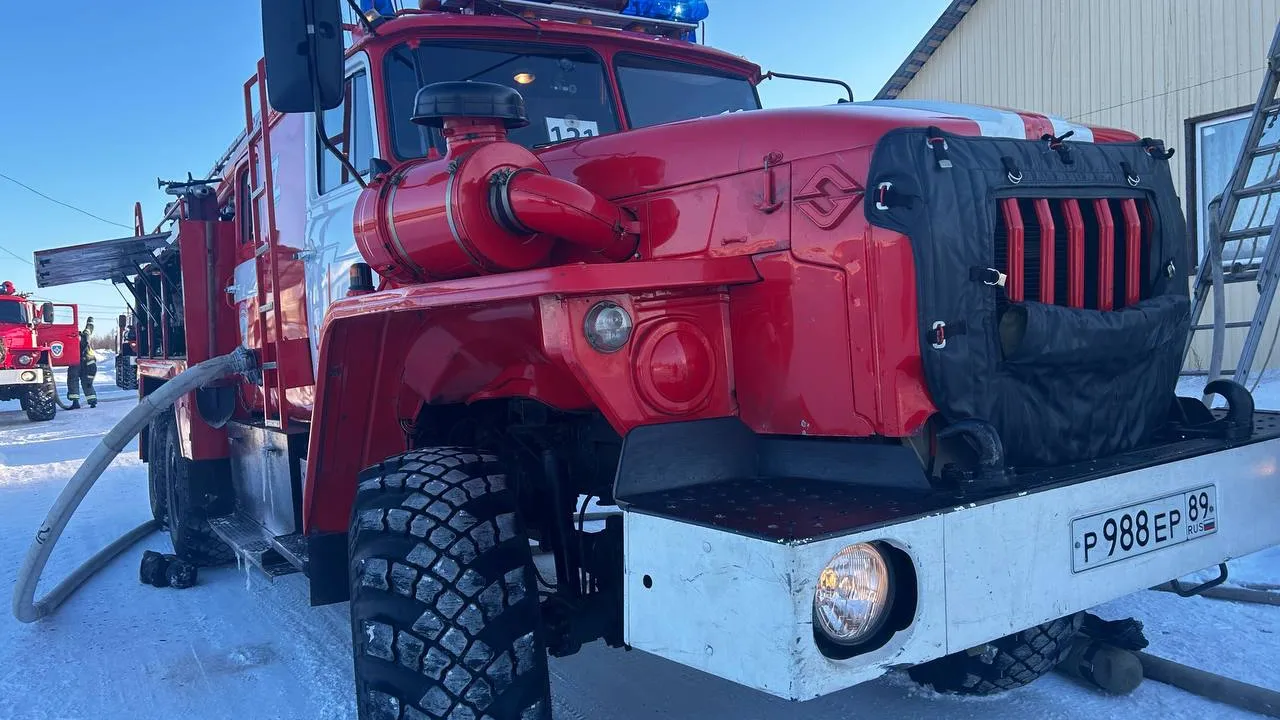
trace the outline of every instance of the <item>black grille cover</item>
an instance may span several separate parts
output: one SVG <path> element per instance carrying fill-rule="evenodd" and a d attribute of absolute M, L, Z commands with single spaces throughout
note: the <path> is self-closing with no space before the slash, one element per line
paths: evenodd
<path fill-rule="evenodd" d="M 1189 324 L 1185 223 L 1166 160 L 1151 156 L 1141 143 L 1066 142 L 1071 162 L 1046 142 L 1008 138 L 958 136 L 933 128 L 902 128 L 887 133 L 875 148 L 870 170 L 870 201 L 864 204 L 869 222 L 909 236 L 916 268 L 923 363 L 930 396 L 946 420 L 977 419 L 991 423 L 1002 439 L 1008 464 L 1041 467 L 1107 456 L 1140 447 L 1166 422 L 1173 399 Z M 1030 292 L 1024 302 L 1009 302 L 1004 288 L 984 284 L 982 269 L 1007 265 L 997 256 L 999 200 L 1006 198 L 1133 198 L 1149 206 L 1143 262 L 1142 297 L 1137 304 L 1113 311 L 1038 303 Z M 1095 288 L 1097 266 L 1086 257 L 1086 287 Z M 1001 318 L 1009 313 L 1003 345 L 999 329 Z M 944 139 L 946 163 L 940 161 L 937 147 Z M 936 324 L 941 322 L 945 345 L 939 344 Z"/>

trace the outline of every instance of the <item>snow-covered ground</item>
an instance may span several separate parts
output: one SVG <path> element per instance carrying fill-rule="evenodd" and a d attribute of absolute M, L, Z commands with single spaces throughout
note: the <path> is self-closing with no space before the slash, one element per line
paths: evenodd
<path fill-rule="evenodd" d="M 304 581 L 295 574 L 270 583 L 259 574 L 246 576 L 233 568 L 202 572 L 198 587 L 184 591 L 146 587 L 137 581 L 137 564 L 143 548 L 169 551 L 166 536 L 156 534 L 119 558 L 48 620 L 23 626 L 6 614 L 0 620 L 0 718 L 129 720 L 151 718 L 206 720 L 233 718 L 322 720 L 354 717 L 347 605 L 309 608 Z M 582 720 L 681 718 L 720 720 L 899 718 L 1050 719 L 1256 717 L 1150 681 L 1126 698 L 1107 697 L 1054 673 L 1020 691 L 994 698 L 967 700 L 940 696 L 915 686 L 902 673 L 797 706 L 637 652 L 613 651 L 596 644 L 571 658 L 551 661 L 557 719 Z M 113 359 L 108 354 L 99 365 L 99 408 L 59 413 L 51 423 L 30 424 L 15 402 L 0 404 L 0 585 L 7 597 L 32 534 L 70 474 L 104 434 L 132 405 L 135 394 L 114 388 Z M 1270 688 L 1280 687 L 1280 610 L 1146 591 L 1107 604 L 1096 611 L 1107 618 L 1135 616 L 1144 622 L 1155 654 Z M 65 533 L 46 574 L 54 582 L 90 554 L 147 517 L 146 467 L 136 458 L 136 443 L 122 453 L 85 501 Z M 1280 584 L 1280 549 L 1233 561 L 1232 582 Z M 1261 407 L 1280 407 L 1280 382 L 1257 392 Z"/>

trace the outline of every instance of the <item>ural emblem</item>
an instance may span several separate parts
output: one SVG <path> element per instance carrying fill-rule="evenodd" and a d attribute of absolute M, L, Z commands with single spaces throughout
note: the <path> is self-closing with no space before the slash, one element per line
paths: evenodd
<path fill-rule="evenodd" d="M 794 197 L 797 207 L 817 226 L 822 229 L 830 229 L 842 222 L 861 200 L 864 194 L 864 188 L 834 165 L 826 165 L 819 169 L 814 175 Z"/>

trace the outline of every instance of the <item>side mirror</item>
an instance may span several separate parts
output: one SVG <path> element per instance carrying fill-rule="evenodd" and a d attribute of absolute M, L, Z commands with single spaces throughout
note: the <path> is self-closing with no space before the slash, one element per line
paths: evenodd
<path fill-rule="evenodd" d="M 49 302 L 44 302 L 41 307 L 41 312 L 42 322 L 46 324 L 53 324 L 55 321 L 55 311 L 53 303 Z"/>
<path fill-rule="evenodd" d="M 119 329 L 123 331 L 127 325 L 127 316 L 124 314 L 120 314 L 118 317 L 118 325 Z"/>
<path fill-rule="evenodd" d="M 392 169 L 392 165 L 384 159 L 378 157 L 374 157 L 370 159 L 369 169 L 371 178 L 375 180 L 390 173 Z"/>
<path fill-rule="evenodd" d="M 320 112 L 337 107 L 343 102 L 344 40 L 339 0 L 262 0 L 262 22 L 267 94 L 270 107 L 284 113 Z"/>

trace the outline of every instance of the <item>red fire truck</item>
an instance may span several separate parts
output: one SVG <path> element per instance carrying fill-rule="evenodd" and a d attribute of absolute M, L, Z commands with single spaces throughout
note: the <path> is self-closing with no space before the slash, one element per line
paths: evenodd
<path fill-rule="evenodd" d="M 57 323 L 56 318 L 56 304 L 48 302 L 37 305 L 29 299 L 29 294 L 18 291 L 12 282 L 4 281 L 0 286 L 0 401 L 17 399 L 31 421 L 49 421 L 57 415 L 57 393 L 52 367 L 73 365 L 79 357 L 78 315 L 76 305 L 63 306 L 70 314 L 71 324 Z"/>
<path fill-rule="evenodd" d="M 207 178 L 168 184 L 177 199 L 158 228 L 132 237 L 36 254 L 43 285 L 109 277 L 133 291 L 141 397 L 192 365 L 243 346 L 257 354 L 258 371 L 194 391 L 153 422 L 139 445 L 150 471 L 152 507 L 182 558 L 211 565 L 242 557 L 271 575 L 304 572 L 315 604 L 350 600 L 360 718 L 549 718 L 548 660 L 596 640 L 645 651 L 781 697 L 806 700 L 903 668 L 941 691 L 985 693 L 1026 684 L 1052 668 L 1086 608 L 1280 542 L 1280 415 L 1256 411 L 1245 388 L 1220 380 L 1206 388 L 1227 400 L 1220 410 L 1174 393 L 1188 324 L 1186 228 L 1162 142 L 1030 112 L 923 102 L 839 102 L 815 108 L 761 109 L 756 86 L 771 76 L 749 61 L 696 43 L 701 0 L 448 0 L 407 8 L 380 1 L 344 26 L 335 0 L 264 4 L 264 58 L 243 87 L 245 130 Z M 586 523 L 589 499 L 608 512 Z"/>

